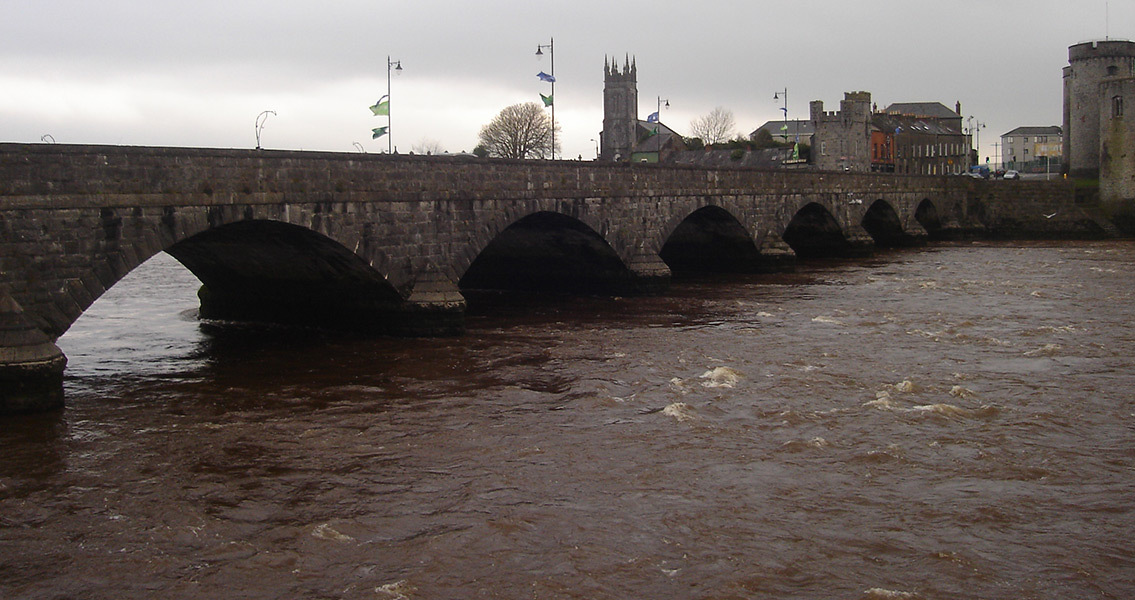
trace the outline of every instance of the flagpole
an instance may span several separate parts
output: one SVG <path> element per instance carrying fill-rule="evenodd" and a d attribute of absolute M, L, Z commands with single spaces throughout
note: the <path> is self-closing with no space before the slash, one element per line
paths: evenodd
<path fill-rule="evenodd" d="M 774 93 L 774 100 L 779 99 L 778 96 L 779 94 L 783 94 L 784 105 L 783 109 L 784 115 L 784 133 L 782 136 L 784 139 L 784 143 L 787 143 L 788 134 L 787 121 L 788 110 L 787 107 L 787 87 L 782 92 L 778 92 Z"/>
<path fill-rule="evenodd" d="M 400 61 L 392 61 L 390 56 L 388 55 L 387 61 L 388 65 L 388 81 L 387 98 L 388 106 L 387 110 L 388 124 L 386 134 L 388 138 L 388 153 L 392 154 L 392 142 L 391 123 L 392 119 L 391 115 L 390 104 L 392 104 L 391 91 L 391 71 L 392 67 L 399 73 L 401 73 L 402 69 Z"/>
<path fill-rule="evenodd" d="M 551 152 L 552 160 L 555 160 L 555 80 L 554 57 L 554 38 L 550 38 L 550 43 L 546 45 L 538 45 L 537 56 L 542 56 L 542 48 L 548 48 L 550 57 L 551 93 L 552 102 L 551 107 L 551 138 L 552 144 Z"/>

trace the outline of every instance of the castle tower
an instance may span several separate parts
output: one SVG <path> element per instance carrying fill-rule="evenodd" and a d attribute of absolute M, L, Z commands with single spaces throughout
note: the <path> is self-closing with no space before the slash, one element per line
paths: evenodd
<path fill-rule="evenodd" d="M 1101 112 L 1111 110 L 1102 100 L 1101 84 L 1113 78 L 1132 77 L 1135 73 L 1135 41 L 1092 41 L 1069 46 L 1069 65 L 1063 68 L 1063 137 L 1063 163 L 1064 171 L 1075 177 L 1095 178 L 1099 176 L 1101 145 Z"/>
<path fill-rule="evenodd" d="M 824 102 L 818 100 L 810 102 L 810 115 L 814 127 L 812 159 L 819 170 L 840 170 L 865 172 L 870 170 L 870 135 L 872 107 L 870 92 L 846 92 L 842 101 L 838 112 L 824 112 Z"/>
<path fill-rule="evenodd" d="M 638 121 L 637 67 L 633 59 L 627 57 L 621 73 L 614 58 L 608 63 L 605 56 L 604 103 L 604 114 L 600 156 L 600 160 L 629 160 L 634 145 Z"/>

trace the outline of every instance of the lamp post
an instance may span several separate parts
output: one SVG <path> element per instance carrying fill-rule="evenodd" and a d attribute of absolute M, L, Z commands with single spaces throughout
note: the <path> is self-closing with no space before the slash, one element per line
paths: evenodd
<path fill-rule="evenodd" d="M 392 153 L 393 146 L 392 141 L 391 123 L 392 119 L 391 115 L 391 111 L 389 107 L 392 103 L 391 94 L 391 76 L 392 68 L 395 73 L 400 75 L 403 69 L 399 61 L 392 61 L 389 54 L 387 58 L 388 74 L 388 80 L 387 97 L 388 107 L 387 111 L 388 123 L 387 129 L 388 145 L 388 153 Z"/>
<path fill-rule="evenodd" d="M 664 100 L 659 96 L 657 98 L 657 104 L 656 113 L 659 117 L 659 123 L 660 121 L 660 111 L 663 105 L 663 101 L 665 103 L 665 107 L 668 108 L 670 107 L 670 103 L 668 99 Z"/>
<path fill-rule="evenodd" d="M 554 38 L 550 38 L 549 44 L 544 45 L 538 44 L 536 55 L 539 60 L 543 55 L 543 49 L 547 48 L 549 52 L 550 64 L 550 72 L 551 96 L 552 100 L 551 107 L 551 152 L 552 160 L 555 160 L 555 151 L 556 147 L 555 140 L 555 131 L 556 127 L 555 118 L 555 82 L 554 59 Z"/>
<path fill-rule="evenodd" d="M 599 142 L 595 139 L 593 138 L 589 140 L 595 143 L 596 160 L 598 160 L 599 156 L 600 149 L 599 148 Z"/>
<path fill-rule="evenodd" d="M 784 123 L 782 136 L 784 139 L 784 143 L 787 143 L 788 133 L 787 116 L 788 114 L 787 101 L 788 93 L 786 87 L 784 90 L 774 93 L 774 100 L 779 100 L 781 95 L 783 95 L 783 106 L 781 109 L 784 114 Z"/>
<path fill-rule="evenodd" d="M 980 129 L 984 128 L 986 125 L 973 117 L 972 115 L 967 118 L 967 123 L 971 123 L 969 129 L 971 134 L 974 138 L 975 149 L 977 154 L 977 166 L 981 165 L 980 156 L 981 153 L 980 148 Z"/>
<path fill-rule="evenodd" d="M 261 132 L 267 119 L 268 115 L 276 115 L 276 111 L 265 110 L 256 117 L 255 126 L 256 149 L 261 150 L 261 144 L 260 140 L 261 136 Z"/>

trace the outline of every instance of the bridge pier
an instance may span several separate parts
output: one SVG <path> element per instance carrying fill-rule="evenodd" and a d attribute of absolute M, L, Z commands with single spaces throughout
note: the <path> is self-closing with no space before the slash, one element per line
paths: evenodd
<path fill-rule="evenodd" d="M 780 235 L 769 231 L 758 246 L 762 270 L 770 273 L 781 272 L 792 272 L 795 268 L 796 254 Z"/>
<path fill-rule="evenodd" d="M 462 334 L 465 329 L 464 321 L 466 302 L 457 285 L 434 267 L 420 274 L 406 302 L 405 317 L 405 330 L 397 333 L 401 335 L 420 336 L 445 336 Z"/>
<path fill-rule="evenodd" d="M 629 261 L 628 267 L 632 274 L 632 279 L 626 290 L 621 293 L 628 295 L 649 295 L 663 293 L 668 289 L 672 274 L 669 267 L 657 254 L 641 251 Z"/>
<path fill-rule="evenodd" d="M 63 407 L 63 373 L 67 360 L 61 350 L 41 331 L 27 319 L 19 305 L 6 293 L 0 293 L 0 415 L 30 412 L 41 412 Z"/>
<path fill-rule="evenodd" d="M 859 257 L 864 257 L 871 256 L 874 252 L 876 245 L 874 238 L 868 232 L 865 228 L 858 224 L 854 224 L 847 227 L 845 237 L 848 247 L 848 256 Z"/>

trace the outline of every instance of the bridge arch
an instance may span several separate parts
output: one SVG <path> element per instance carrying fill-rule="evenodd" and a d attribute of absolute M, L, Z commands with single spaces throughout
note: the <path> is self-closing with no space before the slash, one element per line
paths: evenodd
<path fill-rule="evenodd" d="M 500 230 L 476 255 L 459 277 L 458 286 L 462 291 L 477 290 L 541 291 L 620 295 L 634 292 L 636 277 L 626 262 L 601 234 L 581 219 L 558 212 L 543 210 L 526 215 Z"/>
<path fill-rule="evenodd" d="M 812 258 L 844 255 L 851 249 L 851 245 L 840 225 L 829 209 L 817 202 L 808 202 L 795 213 L 785 228 L 782 238 L 800 258 Z"/>
<path fill-rule="evenodd" d="M 944 224 L 937 207 L 934 202 L 927 198 L 919 202 L 915 210 L 914 215 L 915 220 L 920 224 L 927 233 L 930 239 L 940 239 L 944 230 Z"/>
<path fill-rule="evenodd" d="M 907 231 L 899 214 L 893 206 L 887 201 L 881 199 L 873 202 L 863 216 L 861 222 L 862 226 L 872 238 L 877 247 L 899 247 L 916 245 L 921 241 L 918 237 Z"/>
<path fill-rule="evenodd" d="M 762 257 L 750 231 L 730 212 L 720 206 L 706 205 L 692 212 L 671 229 L 659 252 L 660 257 L 676 275 L 709 272 L 762 272 Z"/>
<path fill-rule="evenodd" d="M 201 315 L 206 318 L 259 321 L 383 331 L 387 326 L 379 322 L 385 316 L 398 311 L 403 303 L 402 295 L 362 257 L 332 238 L 303 226 L 271 220 L 248 219 L 210 228 L 172 245 L 165 250 L 202 281 Z"/>

